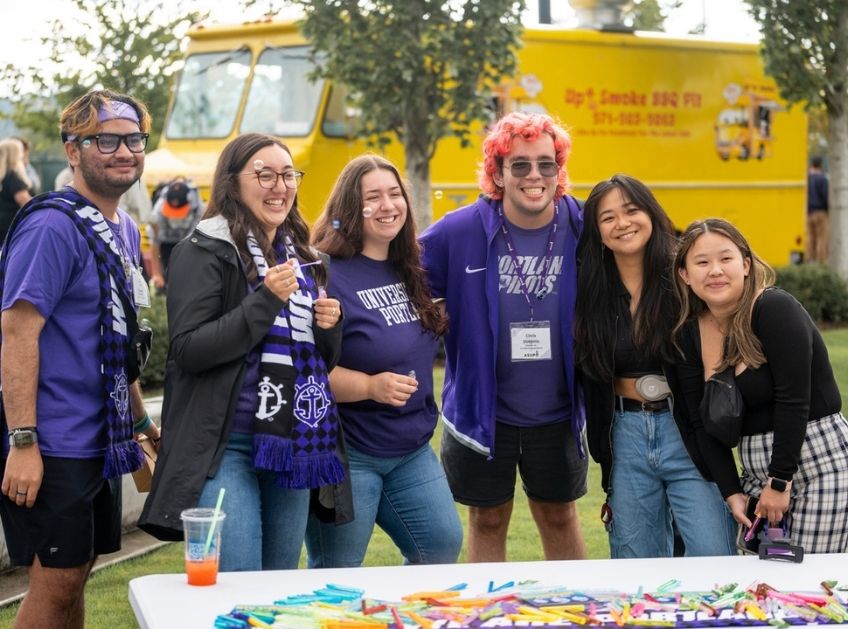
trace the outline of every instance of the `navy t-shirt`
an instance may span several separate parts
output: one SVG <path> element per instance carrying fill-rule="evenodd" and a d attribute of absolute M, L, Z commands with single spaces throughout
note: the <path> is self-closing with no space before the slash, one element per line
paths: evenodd
<path fill-rule="evenodd" d="M 553 249 L 553 256 L 543 276 L 542 271 L 551 225 L 535 229 L 523 229 L 508 223 L 509 232 L 513 241 L 517 260 L 522 269 L 534 311 L 534 321 L 549 321 L 551 359 L 512 361 L 511 323 L 530 322 L 530 309 L 521 287 L 521 282 L 512 257 L 508 252 L 504 236 L 500 230 L 495 239 L 499 273 L 499 319 L 497 365 L 497 396 L 496 417 L 498 421 L 515 426 L 537 426 L 565 421 L 570 418 L 570 397 L 568 393 L 563 365 L 562 344 L 560 329 L 560 289 L 563 260 L 563 241 L 569 227 L 567 213 L 560 213 Z M 540 288 L 545 295 L 539 299 Z"/>
<path fill-rule="evenodd" d="M 434 399 L 432 370 L 438 343 L 437 337 L 422 328 L 417 312 L 409 300 L 403 284 L 389 262 L 372 260 L 362 255 L 356 255 L 350 259 L 331 258 L 329 293 L 341 301 L 344 317 L 342 323 L 343 336 L 340 366 L 372 375 L 386 371 L 406 375 L 415 370 L 419 388 L 401 408 L 370 400 L 338 404 L 346 439 L 354 448 L 372 456 L 387 458 L 401 456 L 414 452 L 430 440 L 437 420 L 438 409 Z"/>

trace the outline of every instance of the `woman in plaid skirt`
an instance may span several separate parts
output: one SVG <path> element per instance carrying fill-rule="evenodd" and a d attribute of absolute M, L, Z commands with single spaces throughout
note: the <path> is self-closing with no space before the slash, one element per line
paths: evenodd
<path fill-rule="evenodd" d="M 681 316 L 675 329 L 678 347 L 685 357 L 678 369 L 689 410 L 697 417 L 705 382 L 712 375 L 733 365 L 737 385 L 745 404 L 739 448 L 742 491 L 726 498 L 737 521 L 744 526 L 752 526 L 745 512 L 748 495 L 758 500 L 754 512 L 774 524 L 783 521 L 786 536 L 809 553 L 844 552 L 848 549 L 848 424 L 841 413 L 841 399 L 822 337 L 806 311 L 790 294 L 772 286 L 775 272 L 754 253 L 741 233 L 731 224 L 719 218 L 693 222 L 682 235 L 675 261 L 677 291 L 682 303 Z"/>

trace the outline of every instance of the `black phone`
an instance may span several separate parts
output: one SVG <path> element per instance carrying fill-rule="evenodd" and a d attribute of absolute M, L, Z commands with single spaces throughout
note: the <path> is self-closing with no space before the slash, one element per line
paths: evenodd
<path fill-rule="evenodd" d="M 771 526 L 766 518 L 757 518 L 755 512 L 759 499 L 749 495 L 746 505 L 746 517 L 754 524 L 750 528 L 740 524 L 737 532 L 736 545 L 739 550 L 746 554 L 758 555 L 761 543 L 767 543 L 785 539 L 786 534 L 785 519 L 775 526 Z"/>
<path fill-rule="evenodd" d="M 758 555 L 759 547 L 762 540 L 761 536 L 764 532 L 766 523 L 765 519 L 757 519 L 755 512 L 758 501 L 756 497 L 748 496 L 746 506 L 746 517 L 755 525 L 751 528 L 739 523 L 736 541 L 736 545 L 739 550 L 746 554 Z"/>

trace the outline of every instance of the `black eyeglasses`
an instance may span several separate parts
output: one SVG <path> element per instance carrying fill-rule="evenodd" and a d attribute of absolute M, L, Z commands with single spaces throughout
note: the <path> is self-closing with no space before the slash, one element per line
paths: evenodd
<path fill-rule="evenodd" d="M 509 166 L 510 172 L 513 177 L 526 177 L 531 173 L 533 162 L 524 160 L 513 161 Z M 543 177 L 552 177 L 557 175 L 559 171 L 559 165 L 554 161 L 537 161 L 536 164 L 539 174 Z"/>
<path fill-rule="evenodd" d="M 87 147 L 94 139 L 99 152 L 103 154 L 111 154 L 116 152 L 120 146 L 122 141 L 131 153 L 140 153 L 144 151 L 150 134 L 137 132 L 123 135 L 107 133 L 85 136 L 79 140 L 80 144 Z"/>
<path fill-rule="evenodd" d="M 280 173 L 268 168 L 262 170 L 246 173 L 241 173 L 242 175 L 255 176 L 261 187 L 265 189 L 273 189 L 276 185 L 279 178 L 283 179 L 284 184 L 287 188 L 294 189 L 298 187 L 301 183 L 305 173 L 301 171 L 290 170 Z"/>

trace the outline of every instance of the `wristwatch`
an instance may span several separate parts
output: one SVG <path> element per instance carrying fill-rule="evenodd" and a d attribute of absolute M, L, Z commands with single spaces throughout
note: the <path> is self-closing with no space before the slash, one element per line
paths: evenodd
<path fill-rule="evenodd" d="M 10 430 L 8 434 L 10 447 L 19 448 L 25 448 L 33 445 L 38 442 L 37 433 L 37 429 L 34 427 L 24 427 Z"/>
<path fill-rule="evenodd" d="M 774 490 L 782 493 L 788 490 L 792 482 L 772 477 L 769 477 L 769 487 Z"/>

